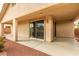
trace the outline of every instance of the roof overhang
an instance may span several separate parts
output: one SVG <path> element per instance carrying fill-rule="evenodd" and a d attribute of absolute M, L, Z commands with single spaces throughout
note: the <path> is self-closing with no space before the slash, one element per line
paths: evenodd
<path fill-rule="evenodd" d="M 61 4 L 57 4 L 53 6 L 51 6 L 47 8 L 41 10 L 28 14 L 24 15 L 21 17 L 15 18 L 18 19 L 22 19 L 20 20 L 26 19 L 24 20 L 29 19 L 33 19 L 40 18 L 45 16 L 50 15 L 53 17 L 56 22 L 67 21 L 73 21 L 74 18 L 78 15 L 79 15 L 79 3 L 65 3 Z"/>
<path fill-rule="evenodd" d="M 6 12 L 9 5 L 9 3 L 4 3 L 2 9 L 0 13 L 0 21 L 1 21 L 3 17 Z"/>

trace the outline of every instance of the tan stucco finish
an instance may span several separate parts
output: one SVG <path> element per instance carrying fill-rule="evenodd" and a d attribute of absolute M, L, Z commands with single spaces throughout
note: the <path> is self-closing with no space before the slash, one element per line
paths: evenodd
<path fill-rule="evenodd" d="M 65 22 L 57 24 L 56 25 L 56 36 L 59 37 L 68 37 L 73 38 L 74 36 L 74 26 L 73 21 L 67 21 L 69 22 Z"/>
<path fill-rule="evenodd" d="M 52 41 L 54 37 L 53 36 L 53 20 L 52 16 L 46 16 L 45 25 L 46 37 L 46 41 L 51 42 Z"/>
<path fill-rule="evenodd" d="M 29 25 L 29 21 L 24 21 L 26 22 L 18 23 L 18 40 L 29 40 L 29 31 L 30 33 Z"/>

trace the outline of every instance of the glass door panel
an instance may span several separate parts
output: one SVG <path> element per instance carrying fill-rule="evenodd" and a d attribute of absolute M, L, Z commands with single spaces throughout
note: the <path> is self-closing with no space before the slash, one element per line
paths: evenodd
<path fill-rule="evenodd" d="M 42 19 L 41 21 L 37 21 L 36 24 L 36 38 L 44 39 L 44 21 Z"/>
<path fill-rule="evenodd" d="M 44 20 L 40 20 L 40 21 L 31 22 L 30 25 L 30 36 L 33 37 L 41 39 L 44 39 Z"/>

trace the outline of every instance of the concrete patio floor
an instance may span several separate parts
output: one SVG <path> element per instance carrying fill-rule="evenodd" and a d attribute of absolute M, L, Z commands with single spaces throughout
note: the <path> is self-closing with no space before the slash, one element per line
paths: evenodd
<path fill-rule="evenodd" d="M 79 46 L 77 46 L 73 43 L 73 39 L 69 38 L 57 38 L 55 41 L 50 43 L 51 42 L 46 42 L 32 39 L 28 40 L 24 41 L 26 40 L 22 41 L 24 40 L 21 41 L 21 40 L 16 43 L 20 43 L 20 44 L 28 46 L 35 49 L 46 53 L 50 55 L 57 56 L 79 56 Z"/>
<path fill-rule="evenodd" d="M 4 46 L 5 46 L 4 52 L 0 53 L 0 56 L 49 56 L 49 55 L 45 53 L 32 48 L 21 44 L 19 44 L 10 40 L 6 39 L 5 42 Z"/>

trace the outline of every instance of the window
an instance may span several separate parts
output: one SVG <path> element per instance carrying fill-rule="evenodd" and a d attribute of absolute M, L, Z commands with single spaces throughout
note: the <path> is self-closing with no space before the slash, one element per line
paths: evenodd
<path fill-rule="evenodd" d="M 6 26 L 6 28 L 10 28 L 10 26 Z"/>
<path fill-rule="evenodd" d="M 6 35 L 7 34 L 11 33 L 11 27 L 10 26 L 6 26 L 3 31 Z"/>

